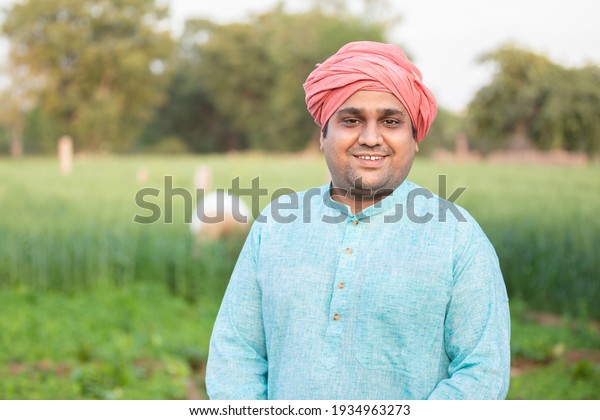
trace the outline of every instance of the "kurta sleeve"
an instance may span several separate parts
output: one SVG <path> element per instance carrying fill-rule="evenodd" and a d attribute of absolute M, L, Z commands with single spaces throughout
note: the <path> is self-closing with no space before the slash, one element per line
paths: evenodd
<path fill-rule="evenodd" d="M 450 360 L 448 371 L 448 378 L 440 382 L 428 399 L 505 399 L 508 390 L 510 373 L 510 320 L 507 294 L 496 254 L 490 242 L 473 219 L 469 217 L 469 223 L 459 223 L 457 238 L 455 243 L 454 284 L 446 315 L 444 336 L 446 352 Z"/>
<path fill-rule="evenodd" d="M 264 330 L 262 318 L 262 299 L 257 277 L 257 263 L 260 235 L 258 223 L 254 223 L 238 259 L 222 302 L 212 333 L 206 375 L 206 388 L 210 399 L 223 399 L 250 400 L 267 399 L 267 359 Z"/>

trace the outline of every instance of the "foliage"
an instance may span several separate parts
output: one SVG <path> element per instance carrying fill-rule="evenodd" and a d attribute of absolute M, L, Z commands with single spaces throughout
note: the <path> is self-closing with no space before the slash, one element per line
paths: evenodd
<path fill-rule="evenodd" d="M 40 108 L 56 119 L 62 132 L 73 135 L 77 149 L 94 151 L 106 149 L 121 151 L 129 149 L 139 132 L 163 97 L 163 85 L 167 79 L 166 62 L 172 47 L 171 36 L 158 28 L 166 17 L 166 9 L 155 5 L 154 0 L 121 0 L 117 2 L 102 0 L 29 0 L 22 3 L 15 3 L 7 14 L 3 29 L 11 44 L 11 59 L 15 72 L 34 83 Z"/>
<path fill-rule="evenodd" d="M 538 368 L 515 378 L 511 378 L 511 385 L 509 389 L 508 399 L 531 400 L 597 400 L 600 390 L 600 367 L 587 360 L 583 360 L 573 365 L 562 362 L 552 364 Z"/>
<path fill-rule="evenodd" d="M 178 40 L 171 63 L 173 67 L 173 76 L 166 92 L 166 101 L 157 111 L 151 122 L 147 125 L 139 140 L 139 150 L 145 150 L 151 148 L 162 138 L 176 136 L 184 142 L 189 150 L 197 153 L 222 152 L 247 148 L 244 134 L 231 125 L 228 117 L 221 115 L 215 107 L 214 100 L 206 90 L 205 84 L 198 74 L 198 68 L 202 66 L 202 62 L 198 49 L 198 40 L 206 29 L 214 26 L 211 22 L 200 19 L 187 21 L 183 33 Z"/>
<path fill-rule="evenodd" d="M 8 130 L 4 127 L 0 126 L 0 155 L 8 154 L 8 153 L 10 149 L 10 141 L 9 130 Z"/>
<path fill-rule="evenodd" d="M 182 399 L 188 397 L 186 389 L 196 370 L 201 369 L 193 355 L 199 353 L 205 363 L 211 329 L 221 296 L 203 295 L 196 304 L 190 305 L 182 299 L 170 296 L 163 285 L 148 283 L 144 285 L 115 288 L 96 285 L 87 291 L 71 295 L 60 292 L 47 292 L 42 295 L 34 289 L 23 287 L 0 291 L 0 325 L 3 331 L 0 340 L 3 351 L 0 357 L 0 393 L 4 399 Z"/>
<path fill-rule="evenodd" d="M 531 306 L 521 299 L 514 298 L 509 301 L 511 314 L 511 352 L 512 358 L 517 364 L 521 359 L 541 364 L 563 360 L 567 352 L 580 349 L 600 349 L 600 330 L 596 324 L 584 316 L 578 317 L 567 315 L 560 317 L 547 313 L 531 313 Z M 546 322 L 539 322 L 545 317 Z"/>
<path fill-rule="evenodd" d="M 600 124 L 598 117 L 600 110 L 600 68 L 595 66 L 589 66 L 579 69 L 561 69 L 557 78 L 552 85 L 552 92 L 546 104 L 540 111 L 540 117 L 532 125 L 531 129 L 533 138 L 540 139 L 537 143 L 540 148 L 561 148 L 571 151 L 583 151 L 591 155 L 600 153 Z M 551 141 L 542 141 L 549 138 Z"/>
<path fill-rule="evenodd" d="M 182 155 L 190 152 L 187 145 L 184 141 L 179 138 L 175 136 L 170 136 L 157 141 L 159 142 L 149 149 L 150 152 L 155 154 L 170 155 L 168 154 L 174 155 L 178 154 Z"/>
<path fill-rule="evenodd" d="M 582 68 L 568 69 L 550 61 L 547 57 L 514 47 L 506 46 L 482 57 L 482 62 L 493 62 L 497 68 L 496 74 L 490 83 L 479 90 L 469 105 L 469 122 L 472 136 L 477 139 L 481 148 L 487 150 L 503 147 L 519 148 L 532 146 L 541 149 L 562 149 L 586 152 L 590 154 L 600 152 L 600 121 L 597 117 L 600 113 L 600 68 L 593 66 Z"/>
<path fill-rule="evenodd" d="M 55 154 L 57 146 L 57 139 L 61 137 L 60 124 L 53 115 L 41 107 L 37 106 L 26 113 L 23 130 L 24 147 L 27 154 Z"/>
<path fill-rule="evenodd" d="M 427 155 L 432 151 L 436 149 L 442 149 L 451 151 L 455 150 L 456 140 L 457 136 L 461 134 L 464 130 L 464 118 L 457 114 L 444 108 L 439 107 L 437 111 L 437 115 L 423 143 L 420 143 L 419 150 L 420 155 Z"/>

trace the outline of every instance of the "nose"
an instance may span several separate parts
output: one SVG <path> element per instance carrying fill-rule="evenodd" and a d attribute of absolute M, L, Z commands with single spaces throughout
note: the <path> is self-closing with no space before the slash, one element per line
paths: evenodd
<path fill-rule="evenodd" d="M 371 147 L 382 144 L 383 140 L 379 129 L 376 123 L 368 123 L 364 124 L 363 129 L 360 134 L 358 140 L 359 144 Z"/>

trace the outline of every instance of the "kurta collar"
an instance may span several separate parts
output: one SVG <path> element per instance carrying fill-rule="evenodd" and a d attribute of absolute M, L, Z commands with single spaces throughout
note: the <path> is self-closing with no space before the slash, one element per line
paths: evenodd
<path fill-rule="evenodd" d="M 382 200 L 364 209 L 356 215 L 353 215 L 349 206 L 334 200 L 331 197 L 330 191 L 332 186 L 331 182 L 323 187 L 324 197 L 324 201 L 327 206 L 338 210 L 350 218 L 360 220 L 384 213 L 395 208 L 396 204 L 405 202 L 412 185 L 411 181 L 405 180 L 402 184 L 395 189 L 392 194 L 386 197 Z"/>

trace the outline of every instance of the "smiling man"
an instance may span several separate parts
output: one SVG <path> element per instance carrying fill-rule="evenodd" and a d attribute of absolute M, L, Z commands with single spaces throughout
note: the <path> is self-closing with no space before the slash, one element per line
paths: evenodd
<path fill-rule="evenodd" d="M 329 185 L 278 199 L 263 211 L 264 218 L 253 226 L 236 265 L 213 330 L 206 376 L 207 392 L 213 399 L 503 399 L 508 389 L 510 360 L 508 299 L 494 249 L 476 222 L 465 210 L 455 205 L 459 217 L 446 217 L 447 202 L 407 180 L 420 141 L 425 137 L 436 114 L 435 99 L 422 82 L 421 74 L 398 46 L 369 42 L 357 42 L 346 45 L 312 72 L 304 85 L 308 109 L 321 129 L 321 146 L 333 181 Z M 288 200 L 283 216 L 267 217 L 282 201 Z"/>
<path fill-rule="evenodd" d="M 353 214 L 359 213 L 363 208 L 388 195 L 406 179 L 418 148 L 418 144 L 415 140 L 410 119 L 402 103 L 392 93 L 361 90 L 353 94 L 340 108 L 327 123 L 327 140 L 321 135 L 321 147 L 324 151 L 327 164 L 330 171 L 334 188 L 334 198 L 343 203 L 349 205 Z"/>

